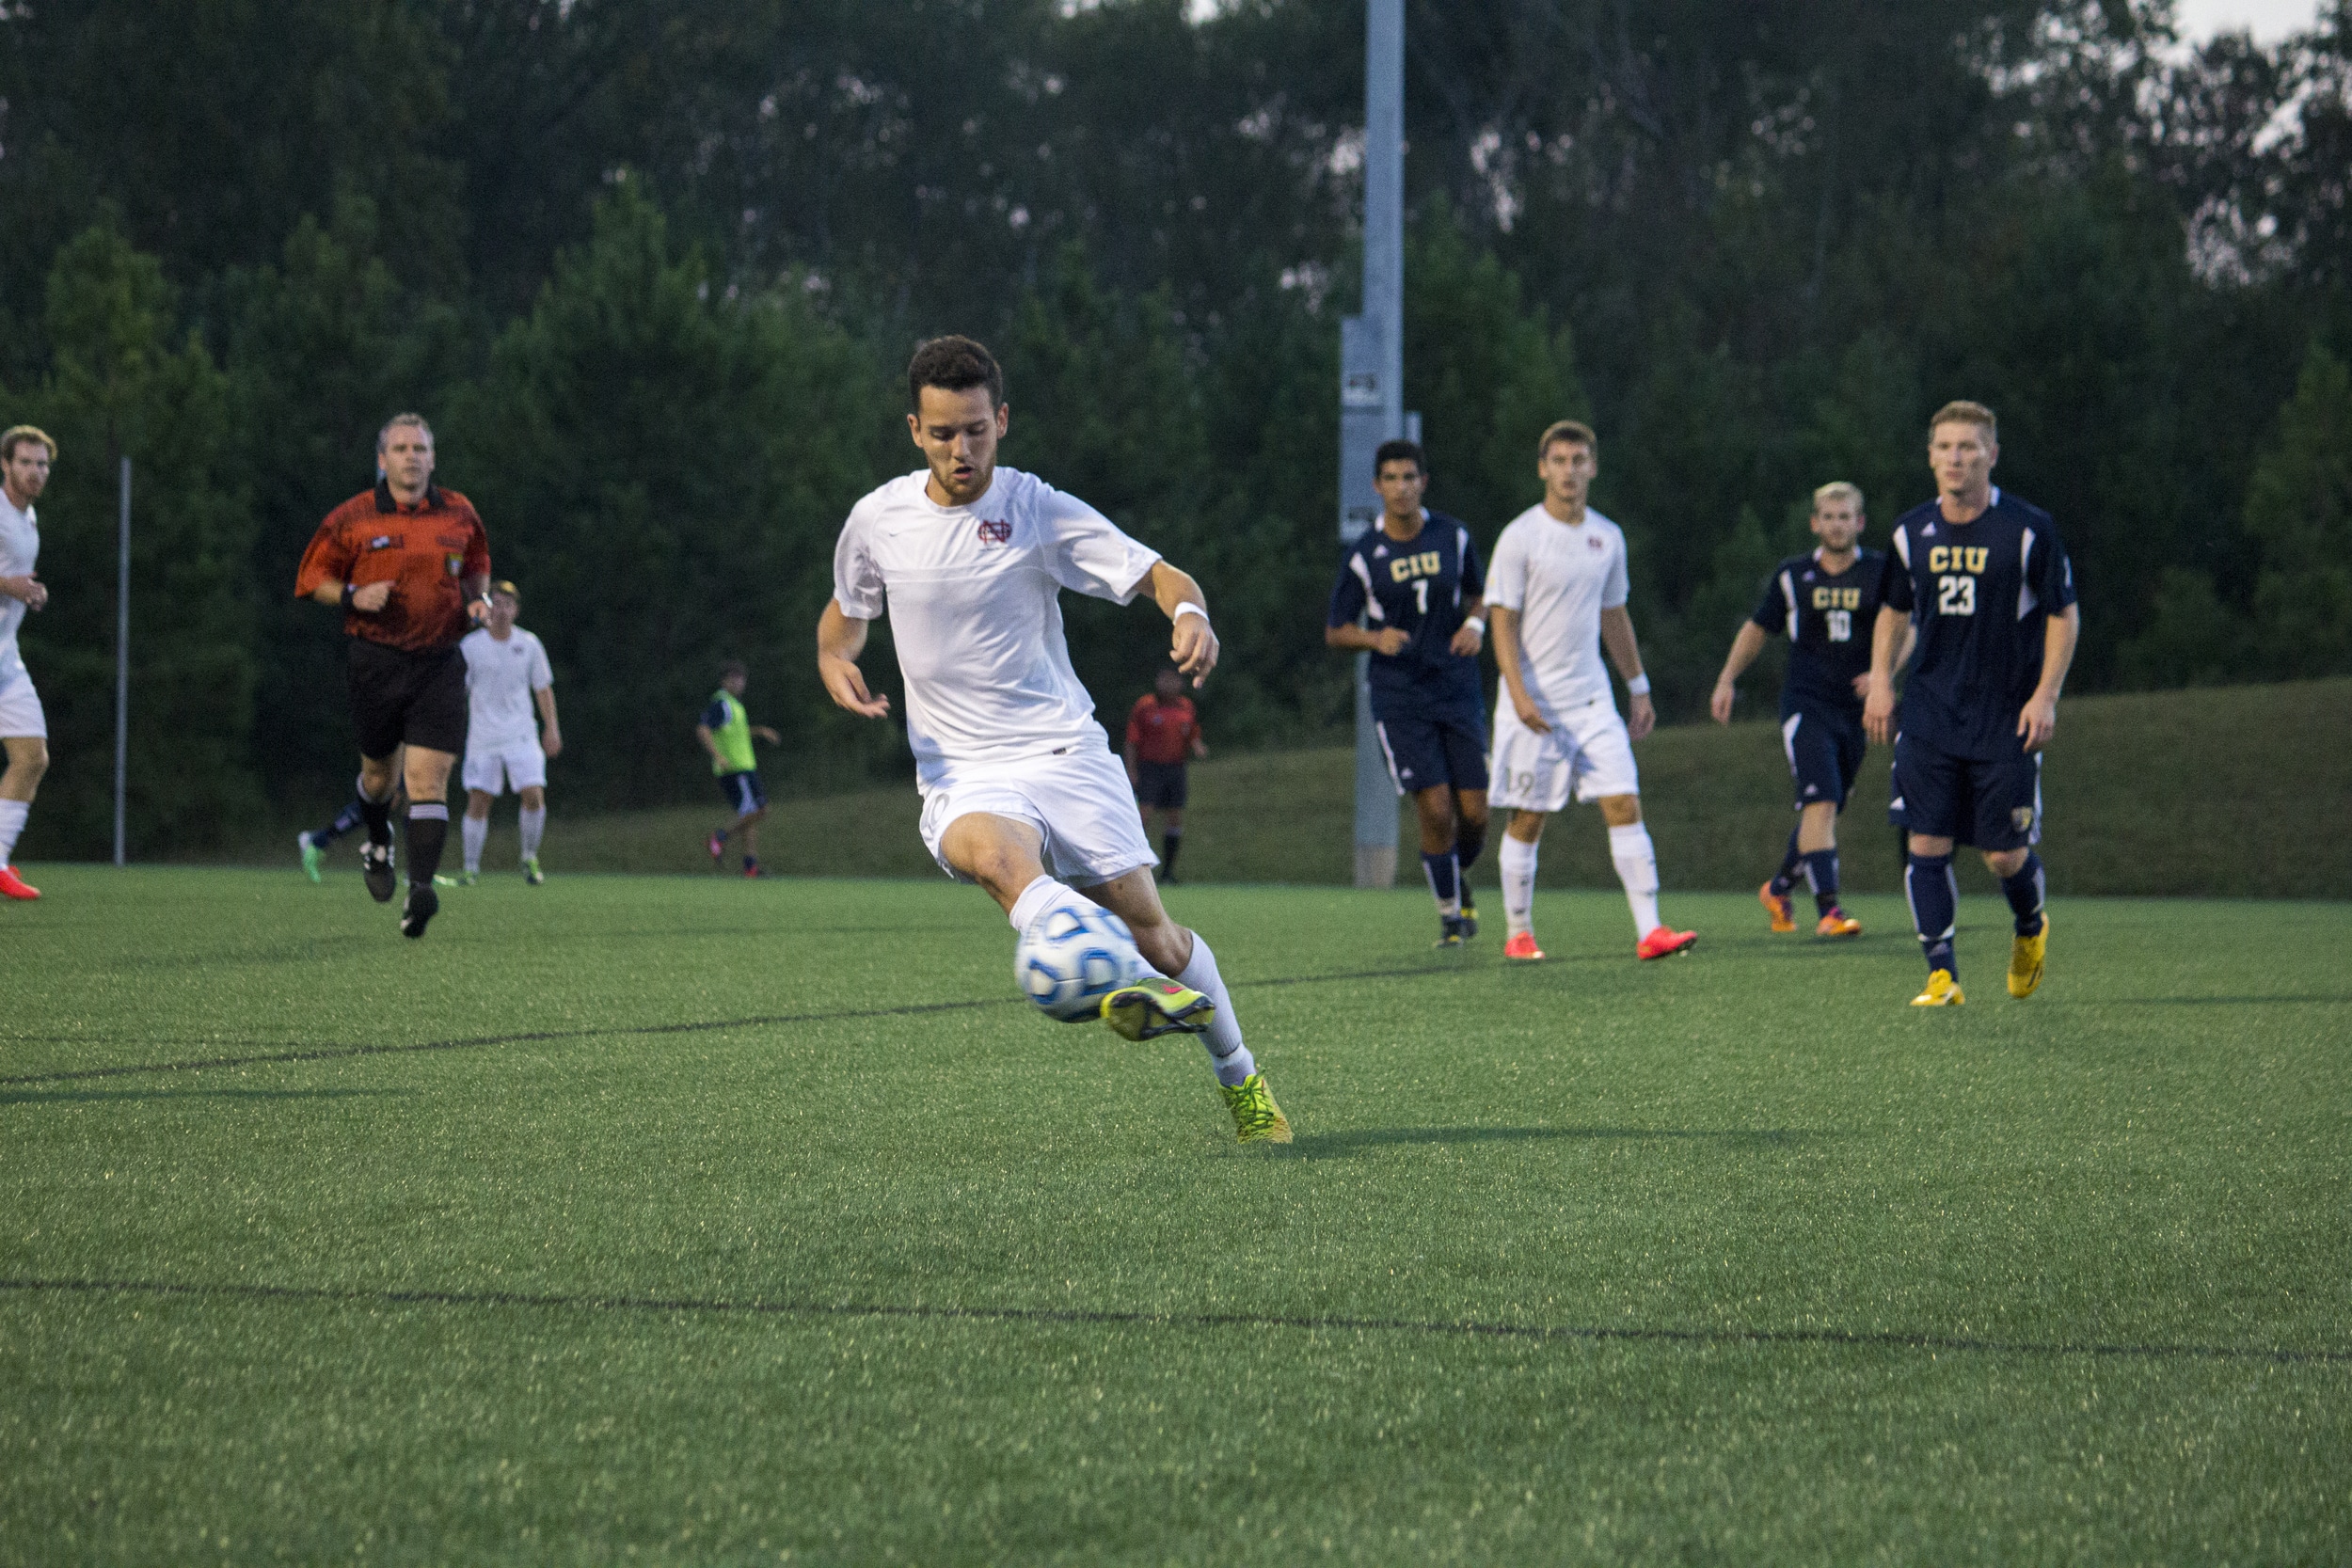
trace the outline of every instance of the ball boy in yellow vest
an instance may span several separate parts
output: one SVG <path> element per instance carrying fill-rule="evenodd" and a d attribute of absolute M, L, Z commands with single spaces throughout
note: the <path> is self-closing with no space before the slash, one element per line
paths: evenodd
<path fill-rule="evenodd" d="M 780 743 L 782 737 L 772 727 L 751 724 L 740 699 L 747 683 L 747 668 L 740 661 L 730 661 L 723 665 L 720 688 L 701 715 L 694 734 L 711 758 L 716 778 L 736 816 L 731 822 L 713 831 L 706 844 L 715 865 L 723 862 L 728 838 L 739 832 L 742 836 L 742 874 L 757 878 L 756 826 L 767 816 L 767 803 L 754 756 L 754 737 L 772 745 Z"/>

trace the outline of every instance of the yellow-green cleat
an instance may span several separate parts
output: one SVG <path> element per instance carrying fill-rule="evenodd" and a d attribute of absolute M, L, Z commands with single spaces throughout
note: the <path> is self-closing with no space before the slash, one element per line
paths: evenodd
<path fill-rule="evenodd" d="M 1912 1006 L 1955 1006 L 1964 1005 L 1965 997 L 1953 974 L 1947 969 L 1936 969 L 1931 973 L 1926 989 L 1911 1001 Z"/>
<path fill-rule="evenodd" d="M 1237 1141 L 1241 1143 L 1263 1142 L 1288 1144 L 1294 1140 L 1290 1124 L 1272 1096 L 1263 1072 L 1253 1074 L 1237 1085 L 1218 1085 L 1235 1120 Z"/>
<path fill-rule="evenodd" d="M 2042 980 L 2049 928 L 2049 917 L 2044 911 L 2041 931 L 2032 936 L 2013 936 L 2011 955 L 2007 975 L 2008 990 L 2013 998 L 2023 999 L 2034 993 Z"/>
<path fill-rule="evenodd" d="M 1146 1041 L 1169 1033 L 1200 1034 L 1205 1031 L 1215 1016 L 1216 1004 L 1203 994 L 1165 976 L 1152 974 L 1106 993 L 1101 1007 L 1103 1019 L 1114 1032 L 1132 1041 Z"/>

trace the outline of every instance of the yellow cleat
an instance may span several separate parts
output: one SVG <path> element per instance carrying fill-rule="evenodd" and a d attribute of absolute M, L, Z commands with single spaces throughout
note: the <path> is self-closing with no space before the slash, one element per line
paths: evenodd
<path fill-rule="evenodd" d="M 2014 998 L 2022 999 L 2032 995 L 2042 981 L 2050 918 L 2044 911 L 2042 929 L 2033 936 L 2014 936 L 2007 978 L 2008 991 Z"/>
<path fill-rule="evenodd" d="M 1237 1141 L 1244 1144 L 1260 1141 L 1287 1144 L 1294 1140 L 1290 1123 L 1273 1099 L 1263 1072 L 1250 1075 L 1240 1085 L 1218 1085 L 1235 1120 Z"/>
<path fill-rule="evenodd" d="M 1937 969 L 1931 974 L 1925 990 L 1911 1000 L 1912 1006 L 1955 1006 L 1963 1005 L 1965 1000 L 1963 992 L 1949 970 Z"/>
<path fill-rule="evenodd" d="M 1169 1033 L 1200 1034 L 1205 1031 L 1215 1015 L 1216 1004 L 1201 993 L 1161 975 L 1147 975 L 1135 983 L 1116 989 L 1104 996 L 1101 1009 L 1104 1020 L 1114 1032 L 1132 1041 L 1149 1040 Z"/>

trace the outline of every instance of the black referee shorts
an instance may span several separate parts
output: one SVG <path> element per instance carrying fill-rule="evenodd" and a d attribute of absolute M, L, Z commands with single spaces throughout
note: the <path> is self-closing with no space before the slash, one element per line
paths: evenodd
<path fill-rule="evenodd" d="M 348 671 L 352 718 L 362 757 L 384 760 L 401 744 L 453 753 L 464 752 L 469 718 L 464 658 L 456 647 L 412 653 L 355 637 L 350 642 Z"/>

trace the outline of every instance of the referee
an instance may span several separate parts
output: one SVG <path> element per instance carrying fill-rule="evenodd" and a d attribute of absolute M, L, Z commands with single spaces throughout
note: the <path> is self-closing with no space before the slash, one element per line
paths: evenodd
<path fill-rule="evenodd" d="M 466 740 L 469 712 L 464 661 L 457 645 L 471 626 L 486 618 L 490 562 L 483 523 L 466 497 L 432 483 L 435 456 L 432 432 L 421 415 L 403 412 L 383 425 L 377 444 L 378 483 L 328 514 L 303 555 L 295 594 L 344 610 L 351 709 L 361 755 L 358 792 L 369 840 L 360 853 L 368 891 L 379 902 L 390 901 L 396 887 L 389 822 L 395 751 L 405 743 L 410 883 L 399 924 L 404 936 L 421 937 L 439 906 L 433 883 L 448 833 L 448 776 Z"/>

